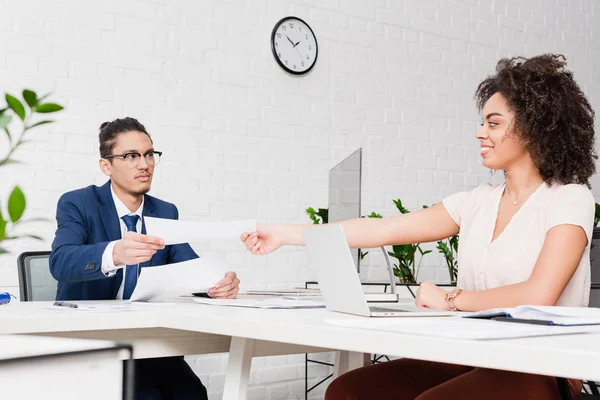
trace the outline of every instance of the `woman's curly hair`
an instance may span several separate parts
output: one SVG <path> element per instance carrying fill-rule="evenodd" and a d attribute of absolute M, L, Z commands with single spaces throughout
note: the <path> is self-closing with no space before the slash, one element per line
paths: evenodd
<path fill-rule="evenodd" d="M 527 59 L 522 57 L 500 60 L 497 65 L 495 75 L 489 77 L 480 83 L 475 93 L 475 98 L 480 112 L 490 97 L 499 92 L 507 101 L 509 106 L 515 113 L 514 132 L 528 150 L 544 181 L 549 185 L 556 183 L 567 184 L 572 183 L 585 184 L 589 187 L 589 179 L 594 173 L 597 156 L 594 149 L 594 111 L 570 72 L 565 69 L 566 61 L 564 55 L 546 54 Z"/>

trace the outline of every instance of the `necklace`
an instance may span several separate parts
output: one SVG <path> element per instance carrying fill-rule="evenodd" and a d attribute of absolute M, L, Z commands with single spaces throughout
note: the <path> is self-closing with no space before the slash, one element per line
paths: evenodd
<path fill-rule="evenodd" d="M 512 200 L 508 194 L 506 192 L 508 200 L 515 206 L 527 199 L 530 196 L 536 191 L 534 190 L 527 195 L 523 197 L 522 198 L 515 201 Z"/>

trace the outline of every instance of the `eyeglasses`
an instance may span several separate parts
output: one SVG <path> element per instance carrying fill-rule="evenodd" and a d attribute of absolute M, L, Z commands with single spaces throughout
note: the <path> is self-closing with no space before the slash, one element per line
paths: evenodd
<path fill-rule="evenodd" d="M 124 160 L 127 167 L 132 168 L 136 167 L 139 165 L 142 155 L 137 152 L 128 152 L 130 153 L 108 155 L 103 158 L 107 159 L 116 158 L 122 157 Z M 148 165 L 156 165 L 159 163 L 162 152 L 152 150 L 147 152 L 143 156 L 145 160 Z"/>

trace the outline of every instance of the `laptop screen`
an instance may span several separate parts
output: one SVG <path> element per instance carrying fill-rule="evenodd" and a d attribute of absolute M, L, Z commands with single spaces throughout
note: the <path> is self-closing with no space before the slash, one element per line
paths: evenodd
<path fill-rule="evenodd" d="M 361 214 L 361 180 L 362 158 L 362 148 L 359 148 L 331 169 L 329 173 L 328 222 L 337 222 L 349 219 L 360 218 Z M 354 261 L 357 271 L 360 271 L 360 266 L 359 249 L 351 249 Z"/>

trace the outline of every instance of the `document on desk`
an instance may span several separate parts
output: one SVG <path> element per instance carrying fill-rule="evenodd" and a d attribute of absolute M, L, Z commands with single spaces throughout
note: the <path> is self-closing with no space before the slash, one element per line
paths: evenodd
<path fill-rule="evenodd" d="M 75 306 L 60 306 L 52 305 L 45 308 L 57 311 L 78 312 L 121 312 L 140 311 L 144 309 L 136 307 L 131 304 L 133 303 L 105 304 L 89 304 L 78 302 L 70 302 L 71 305 L 77 305 Z"/>
<path fill-rule="evenodd" d="M 396 333 L 457 339 L 489 340 L 558 335 L 592 332 L 600 332 L 600 327 L 584 326 L 576 326 L 570 327 L 508 323 L 490 320 L 480 320 L 452 317 L 419 319 L 397 318 L 388 318 L 382 319 L 357 317 L 350 319 L 325 319 L 326 323 L 346 327 L 373 330 L 377 330 Z"/>
<path fill-rule="evenodd" d="M 294 300 L 277 297 L 268 297 L 270 298 L 251 299 L 247 298 L 237 299 L 223 299 L 201 298 L 194 298 L 195 302 L 202 304 L 222 306 L 227 306 L 251 308 L 272 309 L 293 309 L 316 308 L 324 308 L 325 306 L 324 301 L 307 300 Z"/>
<path fill-rule="evenodd" d="M 465 318 L 492 319 L 499 317 L 508 317 L 505 319 L 511 319 L 515 322 L 532 323 L 560 326 L 600 325 L 600 309 L 592 307 L 578 307 L 546 306 L 521 305 L 514 308 L 504 308 L 485 310 L 477 312 L 467 313 L 463 315 Z"/>
<path fill-rule="evenodd" d="M 256 220 L 222 221 L 188 221 L 167 219 L 150 217 L 144 217 L 144 221 L 147 234 L 164 239 L 166 245 L 218 239 L 226 239 L 239 240 L 240 235 L 245 232 L 254 232 L 256 229 Z"/>
<path fill-rule="evenodd" d="M 134 291 L 131 297 L 131 301 L 159 301 L 198 292 L 205 292 L 212 287 L 223 278 L 228 269 L 226 263 L 223 258 L 215 256 L 208 256 L 182 262 L 160 266 L 156 266 L 143 268 Z"/>

